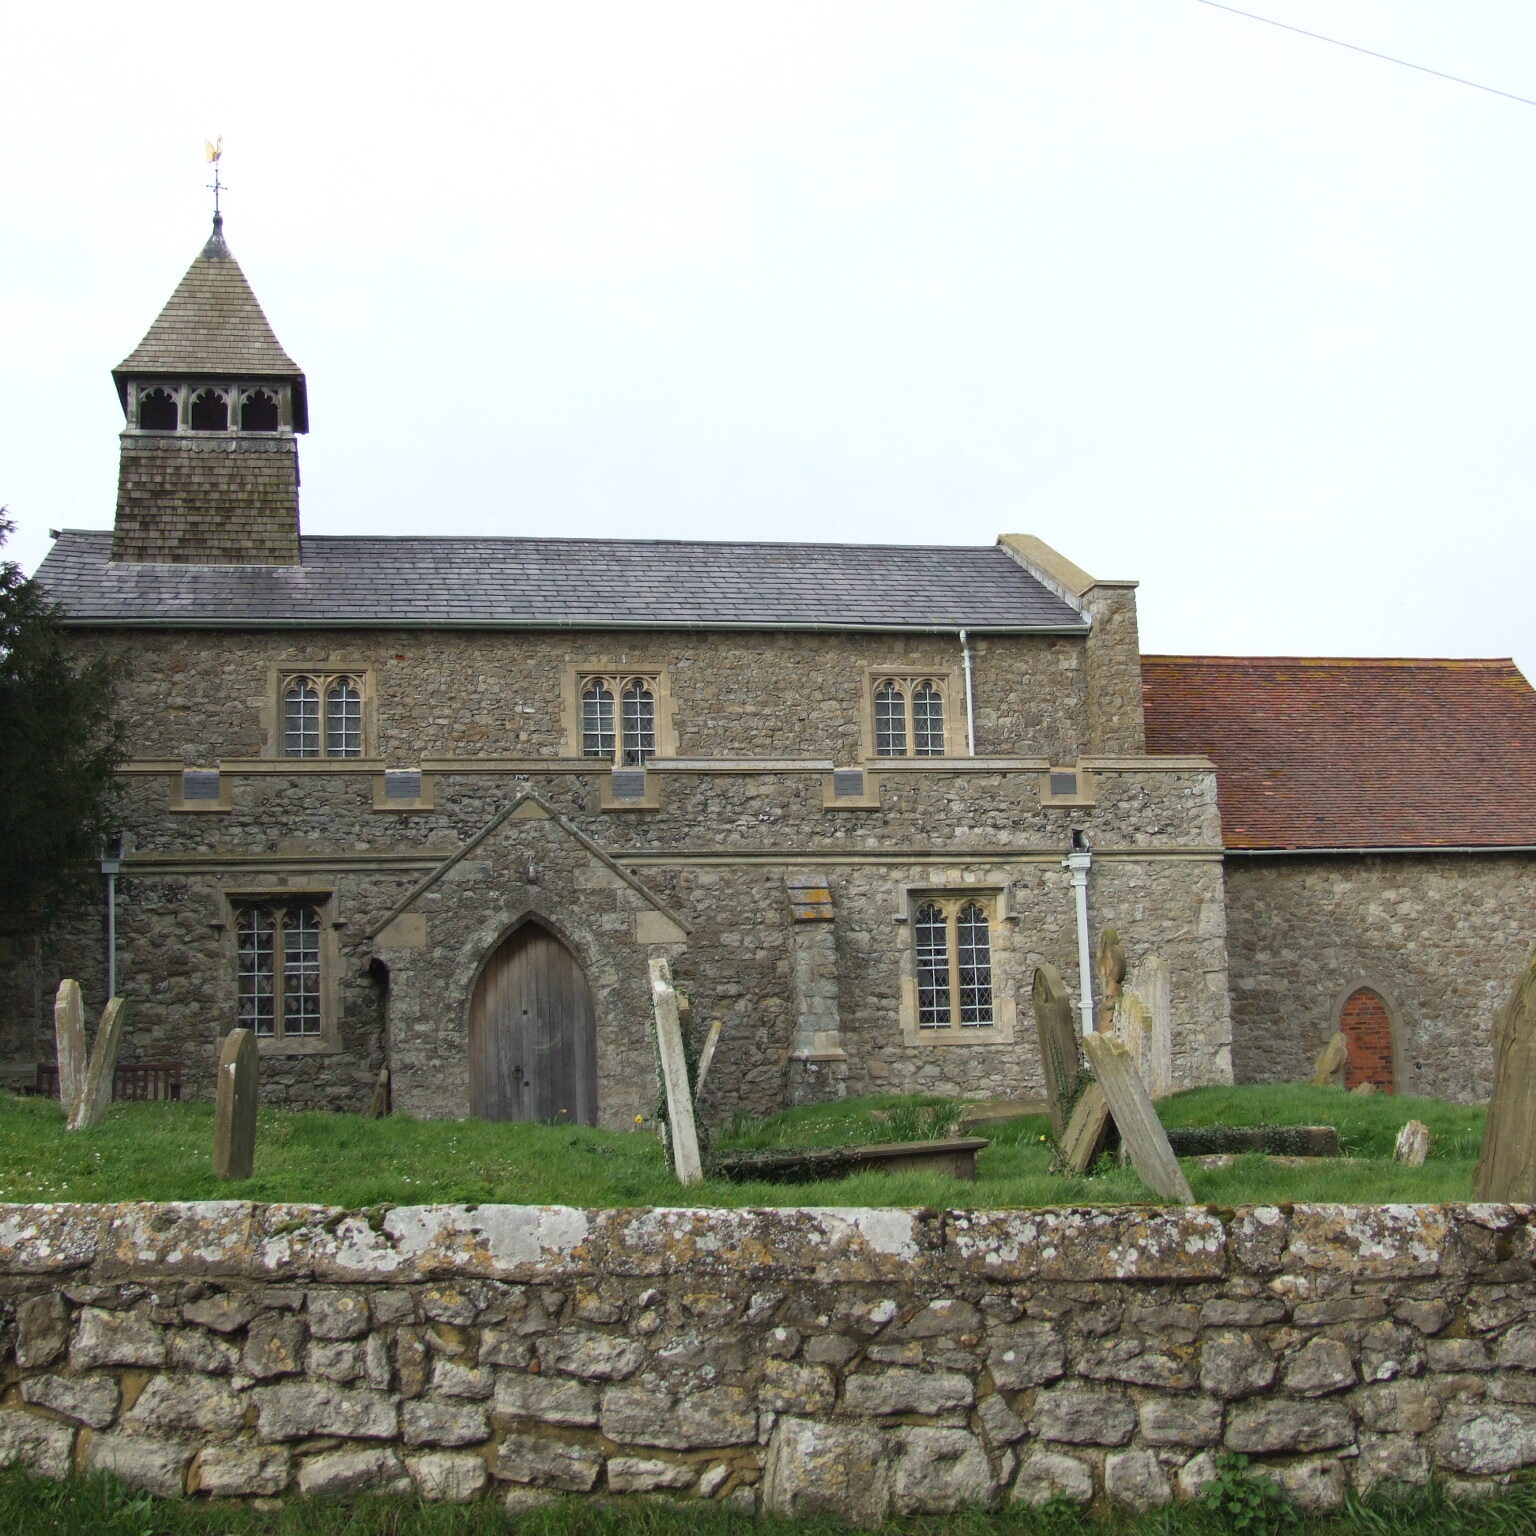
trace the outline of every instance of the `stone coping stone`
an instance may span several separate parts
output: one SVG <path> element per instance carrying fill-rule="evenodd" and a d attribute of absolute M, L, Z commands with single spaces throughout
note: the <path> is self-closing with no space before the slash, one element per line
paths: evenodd
<path fill-rule="evenodd" d="M 1498 1204 L 1253 1206 L 1236 1209 L 1142 1206 L 992 1210 L 806 1207 L 581 1209 L 558 1206 L 477 1205 L 399 1206 L 357 1211 L 310 1205 L 219 1202 L 0 1205 L 0 1273 L 32 1275 L 87 1271 L 97 1279 L 221 1277 L 399 1283 L 451 1275 L 527 1281 L 606 1275 L 735 1274 L 746 1268 L 762 1276 L 830 1283 L 911 1279 L 914 1269 L 947 1280 L 1208 1280 L 1234 1273 L 1333 1271 L 1365 1279 L 1430 1277 L 1536 1262 L 1536 1207 Z"/>

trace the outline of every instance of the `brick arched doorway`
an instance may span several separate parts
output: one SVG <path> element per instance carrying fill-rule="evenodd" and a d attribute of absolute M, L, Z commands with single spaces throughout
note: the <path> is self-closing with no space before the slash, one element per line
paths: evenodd
<path fill-rule="evenodd" d="M 1350 994 L 1342 1006 L 1339 1027 L 1345 1038 L 1346 1056 L 1343 1071 L 1345 1089 L 1352 1090 L 1365 1082 L 1372 1082 L 1381 1092 L 1394 1093 L 1392 1020 L 1382 997 L 1371 988 L 1362 987 Z"/>

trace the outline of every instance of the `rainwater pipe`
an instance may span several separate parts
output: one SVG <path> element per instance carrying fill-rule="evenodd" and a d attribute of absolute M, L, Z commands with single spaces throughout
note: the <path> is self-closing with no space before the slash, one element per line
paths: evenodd
<path fill-rule="evenodd" d="M 967 629 L 962 627 L 957 631 L 962 650 L 965 688 L 966 723 L 968 755 L 975 758 L 976 749 L 973 702 L 972 655 L 969 645 Z"/>
<path fill-rule="evenodd" d="M 1092 990 L 1092 964 L 1089 931 L 1088 878 L 1092 863 L 1091 847 L 1084 833 L 1074 828 L 1071 849 L 1061 866 L 1071 873 L 1075 901 L 1080 985 L 1080 1021 L 1084 1036 L 1094 1033 L 1094 1004 Z"/>
<path fill-rule="evenodd" d="M 101 871 L 107 881 L 106 904 L 106 949 L 107 997 L 109 1001 L 117 995 L 116 932 L 116 880 L 121 868 L 123 833 L 117 833 L 106 840 L 100 862 Z"/>

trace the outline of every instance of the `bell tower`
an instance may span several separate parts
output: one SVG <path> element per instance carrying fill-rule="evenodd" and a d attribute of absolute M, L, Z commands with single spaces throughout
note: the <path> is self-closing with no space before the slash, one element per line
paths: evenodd
<path fill-rule="evenodd" d="M 142 341 L 112 373 L 127 420 L 121 438 L 120 472 L 111 560 L 116 563 L 165 563 L 211 565 L 296 565 L 300 562 L 297 435 L 308 430 L 305 375 L 283 350 L 223 236 L 221 215 L 215 212 L 212 234 Z"/>

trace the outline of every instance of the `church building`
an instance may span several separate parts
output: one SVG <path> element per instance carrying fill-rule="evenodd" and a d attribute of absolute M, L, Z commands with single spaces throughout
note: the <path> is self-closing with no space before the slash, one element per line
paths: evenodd
<path fill-rule="evenodd" d="M 1140 656 L 1133 582 L 1094 579 L 1035 537 L 1005 533 L 985 547 L 301 534 L 297 439 L 309 430 L 305 375 L 277 340 L 215 220 L 213 233 L 139 346 L 113 372 L 125 419 L 113 531 L 64 531 L 38 572 L 80 655 L 124 656 L 123 712 L 131 733 L 111 942 L 96 919 L 58 929 L 0 967 L 0 1072 L 21 1084 L 52 1054 L 51 991 L 68 974 L 99 1004 L 110 965 L 129 1007 L 123 1059 L 181 1064 L 188 1097 L 208 1097 L 219 1040 L 234 1026 L 254 1030 L 268 1101 L 361 1111 L 386 1068 L 392 1109 L 416 1115 L 559 1119 L 621 1127 L 655 1108 L 648 962 L 665 955 L 698 1028 L 723 1023 L 704 1107 L 713 1118 L 871 1091 L 1026 1097 L 1042 1086 L 1029 997 L 1035 967 L 1050 962 L 1078 989 L 1080 940 L 1114 926 L 1132 964 L 1156 954 L 1168 969 L 1175 1087 L 1304 1074 L 1314 1048 L 1354 1012 L 1367 1020 L 1351 1069 L 1466 1098 L 1486 1091 L 1491 1010 L 1532 944 L 1522 898 L 1536 843 L 1531 690 L 1517 671 L 1444 670 L 1446 704 L 1431 728 L 1496 726 L 1511 745 L 1498 765 L 1380 743 L 1404 775 L 1428 775 L 1420 822 L 1407 832 L 1339 822 L 1324 737 L 1349 726 L 1362 696 L 1326 691 L 1314 663 L 1295 662 L 1282 689 L 1256 663 Z M 1510 844 L 1493 805 L 1452 850 L 1420 857 L 1464 778 L 1523 795 Z M 1310 771 L 1285 781 L 1288 726 L 1269 731 L 1278 785 L 1251 787 L 1253 740 L 1281 693 L 1314 739 Z M 1231 818 L 1279 798 L 1326 807 L 1297 845 Z M 1441 969 L 1471 967 L 1482 981 L 1436 1004 Z M 1460 936 L 1425 960 L 1412 952 L 1420 928 Z M 1411 689 L 1387 726 L 1414 722 Z M 1332 936 L 1326 963 L 1307 924 Z"/>

